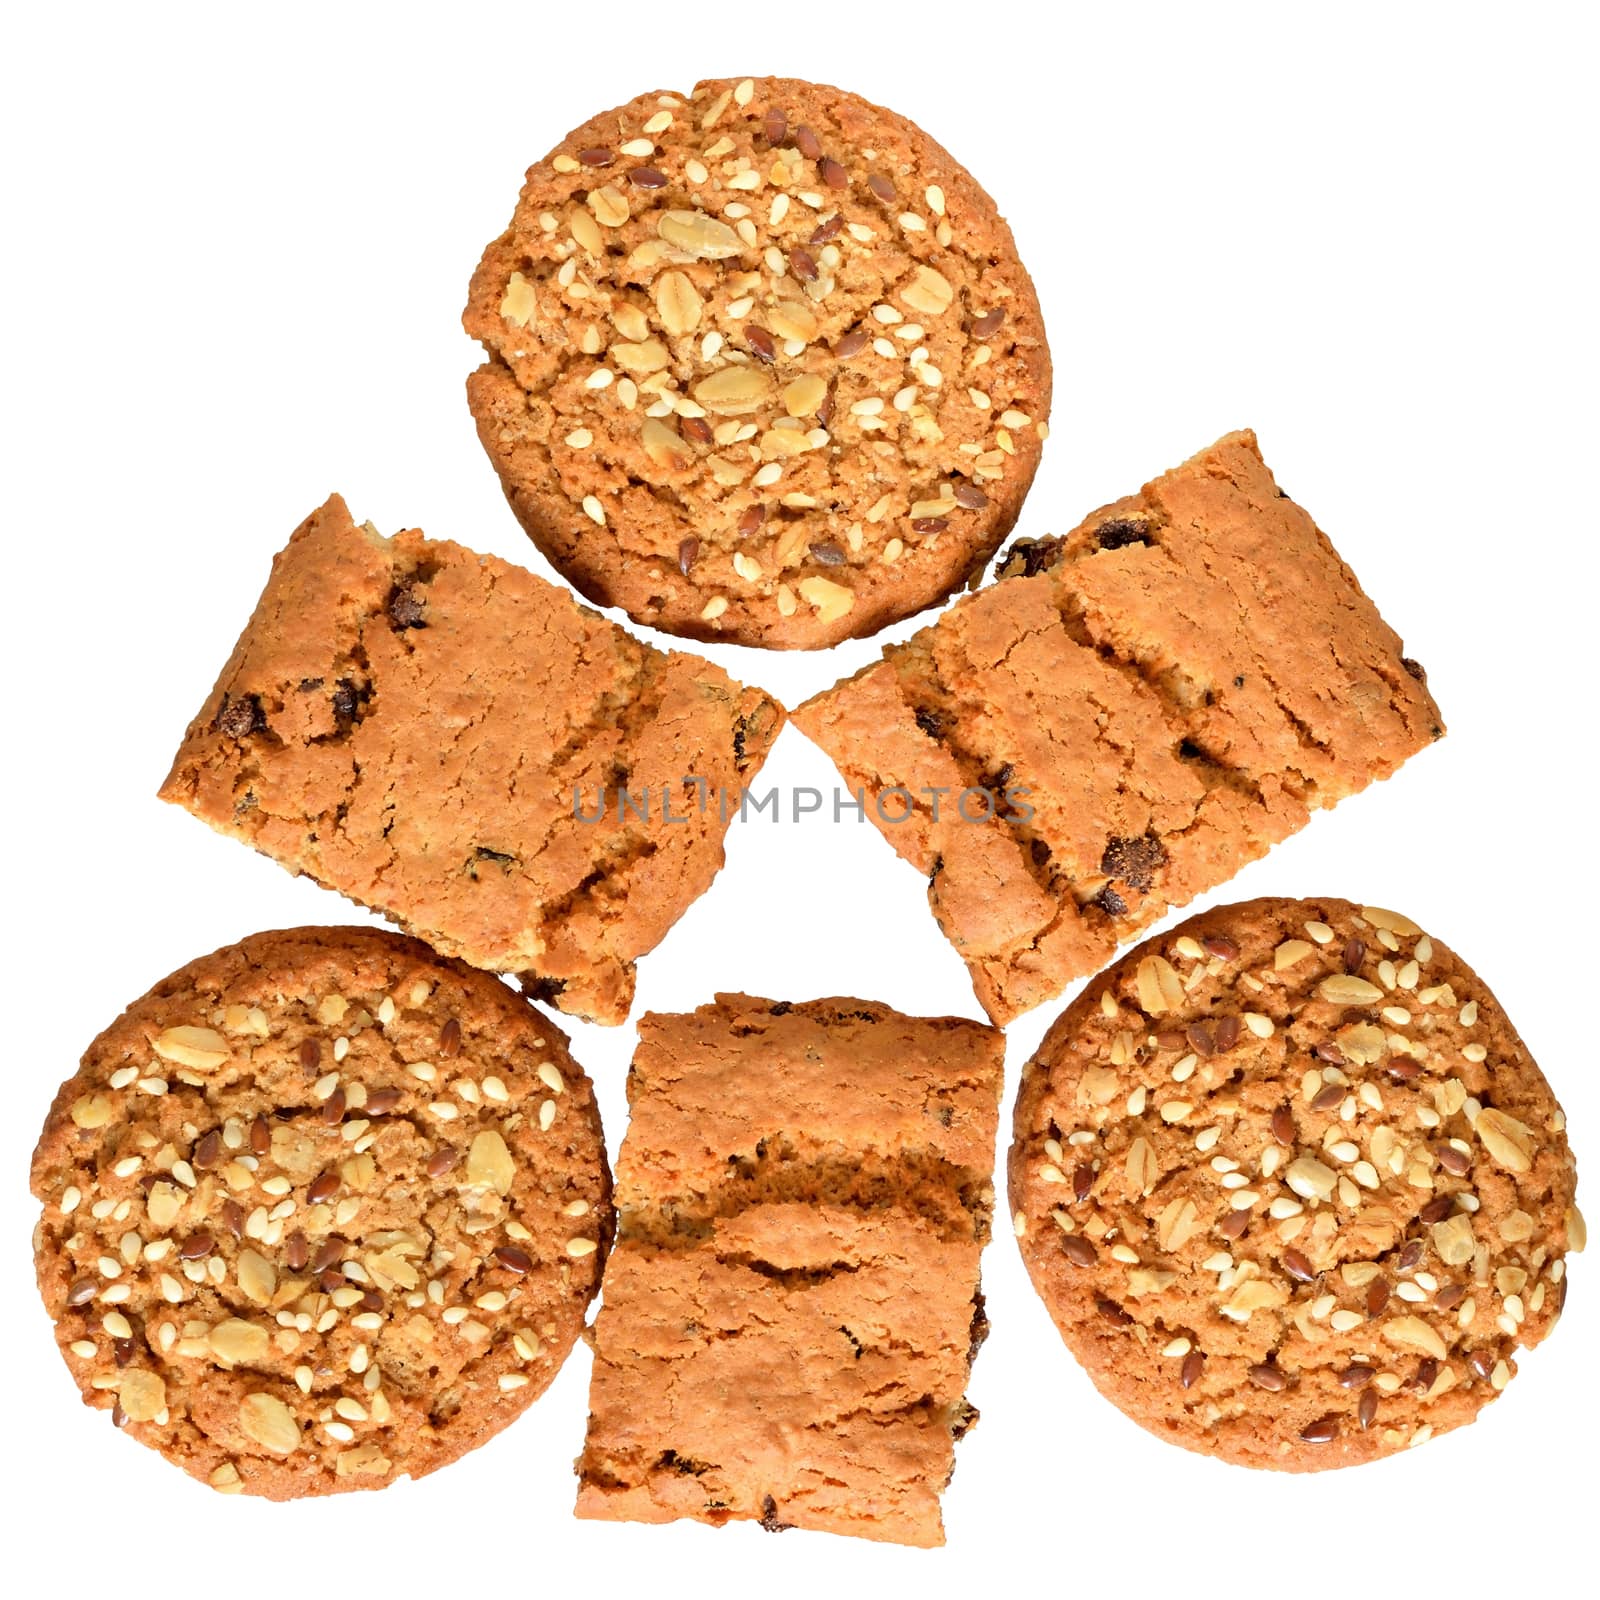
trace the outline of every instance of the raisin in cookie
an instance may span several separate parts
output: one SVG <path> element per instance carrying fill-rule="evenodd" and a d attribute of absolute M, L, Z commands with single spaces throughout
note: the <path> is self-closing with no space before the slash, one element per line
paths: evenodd
<path fill-rule="evenodd" d="M 705 81 L 687 95 L 652 91 L 583 125 L 529 172 L 510 228 L 488 248 L 473 279 L 464 324 L 489 357 L 468 383 L 479 434 L 518 517 L 539 548 L 586 596 L 674 634 L 777 648 L 813 648 L 871 632 L 939 601 L 980 568 L 1014 522 L 1037 466 L 1050 402 L 1051 369 L 1037 297 L 994 202 L 946 152 L 906 119 L 840 90 L 789 78 Z"/>
<path fill-rule="evenodd" d="M 1561 1107 L 1491 993 L 1463 962 L 1401 915 L 1336 900 L 1259 900 L 1208 912 L 1126 954 L 1065 1011 L 1028 1067 L 1017 1103 L 1009 1179 L 1015 1226 L 1029 1271 L 1068 1345 L 1106 1397 L 1160 1437 L 1241 1465 L 1308 1471 L 1369 1461 L 1471 1421 L 1514 1375 L 1516 1349 L 1538 1344 L 1553 1328 L 1565 1296 L 1565 1255 L 1585 1242 Z"/>
<path fill-rule="evenodd" d="M 611 1233 L 610 1185 L 595 1098 L 557 1028 L 495 978 L 438 957 L 419 942 L 369 928 L 308 928 L 260 934 L 195 961 L 156 986 L 97 1038 L 54 1102 L 33 1160 L 32 1189 L 45 1208 L 34 1239 L 38 1281 L 62 1354 L 88 1405 L 213 1488 L 280 1499 L 375 1487 L 442 1467 L 510 1423 L 551 1383 L 582 1327 Z"/>

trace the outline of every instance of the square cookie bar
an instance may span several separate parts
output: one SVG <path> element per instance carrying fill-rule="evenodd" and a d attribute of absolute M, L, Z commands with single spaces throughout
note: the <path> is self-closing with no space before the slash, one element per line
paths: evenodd
<path fill-rule="evenodd" d="M 205 704 L 188 729 L 160 795 L 282 864 L 388 916 L 441 952 L 487 970 L 520 974 L 531 993 L 583 1018 L 618 1024 L 632 1003 L 635 959 L 654 947 L 721 868 L 728 809 L 718 801 L 757 772 L 784 718 L 779 704 L 695 655 L 656 651 L 524 569 L 409 530 L 389 539 L 355 523 L 337 495 L 306 520 L 275 559 L 266 589 Z"/>
<path fill-rule="evenodd" d="M 757 1520 L 769 1529 L 800 1527 L 922 1546 L 943 1542 L 938 1496 L 953 1470 L 953 1444 L 977 1416 L 962 1394 L 985 1324 L 978 1258 L 991 1229 L 993 1148 L 1003 1071 L 1003 1036 L 976 1022 L 909 1018 L 876 1003 L 841 998 L 789 1004 L 726 994 L 691 1015 L 645 1015 L 628 1085 L 632 1119 L 617 1163 L 622 1235 L 608 1265 L 596 1334 L 589 1423 L 577 1507 L 580 1517 L 651 1522 Z"/>
<path fill-rule="evenodd" d="M 1002 1024 L 1056 995 L 1169 910 L 1222 883 L 1325 808 L 1391 772 L 1445 731 L 1424 676 L 1310 516 L 1278 489 L 1250 432 L 1235 433 L 1058 538 L 1015 542 L 992 585 L 957 602 L 935 625 L 884 651 L 883 659 L 800 706 L 792 720 L 831 756 L 889 842 L 928 878 L 930 908 L 965 961 L 985 1011 Z"/>

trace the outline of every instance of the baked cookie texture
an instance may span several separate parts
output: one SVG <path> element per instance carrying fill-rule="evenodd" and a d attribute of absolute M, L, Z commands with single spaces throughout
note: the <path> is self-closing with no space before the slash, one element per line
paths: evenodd
<path fill-rule="evenodd" d="M 637 1521 L 757 1519 L 770 1530 L 799 1527 L 917 1545 L 943 1543 L 939 1496 L 953 1469 L 953 1442 L 977 1419 L 962 1391 L 986 1327 L 978 1260 L 991 1228 L 993 1147 L 1003 1070 L 1003 1037 L 977 1022 L 908 1018 L 872 1001 L 832 999 L 793 1004 L 725 994 L 691 1015 L 645 1015 L 628 1085 L 632 1120 L 618 1159 L 620 1230 L 596 1324 L 590 1419 L 576 1510 L 581 1517 Z"/>
<path fill-rule="evenodd" d="M 87 1404 L 215 1490 L 281 1499 L 377 1487 L 437 1470 L 513 1421 L 550 1384 L 582 1328 L 612 1230 L 609 1178 L 596 1102 L 560 1031 L 503 983 L 395 934 L 364 928 L 308 928 L 259 934 L 195 961 L 158 984 L 99 1036 L 55 1098 L 32 1162 L 31 1189 L 44 1208 L 34 1239 L 38 1282 L 62 1355 Z"/>
<path fill-rule="evenodd" d="M 1050 405 L 1051 367 L 1036 294 L 993 201 L 949 154 L 903 117 L 837 89 L 781 77 L 701 82 L 690 94 L 649 92 L 582 125 L 529 171 L 510 228 L 488 248 L 473 278 L 463 323 L 488 357 L 467 386 L 479 434 L 520 522 L 546 556 L 586 596 L 674 634 L 777 648 L 811 648 L 866 634 L 939 601 L 981 569 L 1013 524 L 1037 466 Z"/>
<path fill-rule="evenodd" d="M 985 1011 L 1001 1024 L 1056 995 L 1165 913 L 1220 883 L 1327 807 L 1393 770 L 1444 731 L 1423 675 L 1309 515 L 1278 489 L 1250 432 L 1238 432 L 1088 519 L 1063 538 L 1018 541 L 1000 567 L 1001 581 L 958 601 L 939 621 L 793 712 L 794 723 L 830 755 L 888 841 L 929 879 L 928 901 L 943 931 L 964 958 Z"/>
<path fill-rule="evenodd" d="M 1064 1339 L 1106 1398 L 1161 1438 L 1243 1465 L 1298 1471 L 1353 1465 L 1408 1448 L 1473 1420 L 1518 1370 L 1514 1353 L 1547 1337 L 1566 1296 L 1565 1255 L 1585 1244 L 1563 1114 L 1546 1081 L 1488 988 L 1457 956 L 1402 915 L 1334 899 L 1265 899 L 1209 911 L 1126 954 L 1066 1009 L 1025 1071 L 1016 1107 L 1008 1177 L 1015 1228 L 1029 1273 Z"/>
<path fill-rule="evenodd" d="M 444 953 L 488 970 L 521 974 L 532 993 L 582 1018 L 619 1024 L 632 1003 L 635 959 L 654 947 L 720 870 L 727 819 L 718 791 L 734 792 L 759 770 L 784 718 L 780 705 L 699 657 L 653 650 L 527 571 L 411 530 L 388 539 L 355 524 L 337 495 L 304 522 L 275 560 L 267 587 L 203 708 L 188 729 L 160 795 L 288 867 L 388 916 Z"/>

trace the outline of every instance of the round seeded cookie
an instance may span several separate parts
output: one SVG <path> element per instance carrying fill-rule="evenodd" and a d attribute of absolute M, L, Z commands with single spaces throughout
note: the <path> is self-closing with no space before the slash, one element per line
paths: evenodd
<path fill-rule="evenodd" d="M 516 513 L 539 548 L 585 596 L 673 634 L 776 648 L 813 648 L 864 635 L 940 601 L 980 569 L 1012 526 L 1037 466 L 1049 409 L 1051 368 L 1036 294 L 993 201 L 952 157 L 904 118 L 840 90 L 789 78 L 705 81 L 688 94 L 650 92 L 581 126 L 529 172 L 510 227 L 483 255 L 463 321 L 489 357 L 467 386 L 480 436 Z"/>
<path fill-rule="evenodd" d="M 1051 1029 L 1023 1077 L 1008 1176 L 1016 1231 L 1030 1275 L 1068 1345 L 1106 1397 L 1160 1437 L 1238 1464 L 1300 1471 L 1351 1465 L 1402 1449 L 1472 1420 L 1515 1374 L 1514 1351 L 1540 1342 L 1556 1322 L 1566 1289 L 1564 1255 L 1584 1242 L 1563 1115 L 1542 1075 L 1486 986 L 1458 958 L 1401 915 L 1342 901 L 1265 899 L 1210 911 L 1133 950 L 1093 981 Z"/>
<path fill-rule="evenodd" d="M 215 1489 L 278 1499 L 373 1487 L 431 1472 L 487 1439 L 523 1411 L 550 1383 L 583 1326 L 612 1230 L 609 1176 L 592 1089 L 556 1028 L 494 977 L 438 957 L 420 942 L 368 928 L 310 928 L 261 934 L 197 960 L 157 985 L 96 1039 L 54 1101 L 33 1160 L 32 1189 L 45 1208 L 35 1236 L 36 1273 L 62 1354 L 87 1403 Z"/>

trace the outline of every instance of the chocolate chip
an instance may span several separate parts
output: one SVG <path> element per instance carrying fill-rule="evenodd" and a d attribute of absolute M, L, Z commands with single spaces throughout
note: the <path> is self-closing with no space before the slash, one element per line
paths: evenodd
<path fill-rule="evenodd" d="M 522 1276 L 532 1270 L 533 1264 L 531 1257 L 524 1251 L 516 1247 L 508 1245 L 500 1245 L 493 1252 L 495 1261 L 506 1270 L 518 1276 Z"/>
<path fill-rule="evenodd" d="M 953 493 L 956 503 L 964 509 L 976 511 L 985 509 L 989 504 L 989 497 L 974 484 L 963 481 L 953 485 Z"/>
<path fill-rule="evenodd" d="M 868 186 L 871 192 L 886 203 L 893 203 L 896 198 L 896 191 L 893 183 L 888 177 L 882 174 L 872 174 L 867 178 Z"/>
<path fill-rule="evenodd" d="M 668 181 L 664 173 L 654 167 L 641 167 L 630 171 L 629 180 L 632 185 L 642 189 L 653 190 L 665 187 Z"/>
<path fill-rule="evenodd" d="M 833 348 L 833 353 L 837 359 L 846 360 L 852 358 L 866 348 L 869 342 L 867 332 L 855 327 L 842 335 Z"/>
<path fill-rule="evenodd" d="M 1422 665 L 1414 659 L 1402 657 L 1401 664 L 1405 671 L 1417 681 L 1426 683 L 1427 675 Z"/>
<path fill-rule="evenodd" d="M 796 279 L 802 282 L 816 281 L 818 274 L 816 263 L 809 251 L 801 247 L 796 247 L 790 251 L 789 261 L 790 269 Z"/>
<path fill-rule="evenodd" d="M 1199 1379 L 1202 1374 L 1206 1358 L 1202 1352 L 1192 1349 L 1184 1358 L 1180 1371 L 1180 1383 L 1182 1388 L 1186 1390 L 1192 1387 Z"/>
<path fill-rule="evenodd" d="M 214 721 L 214 728 L 225 736 L 234 739 L 243 739 L 264 728 L 267 723 L 258 699 L 253 693 L 232 700 L 226 693 Z"/>
<path fill-rule="evenodd" d="M 839 566 L 845 562 L 845 554 L 841 547 L 831 542 L 820 542 L 809 547 L 809 554 L 812 560 L 826 566 Z"/>
<path fill-rule="evenodd" d="M 1299 1437 L 1304 1441 L 1310 1443 L 1323 1443 L 1330 1442 L 1339 1436 L 1339 1422 L 1337 1416 L 1327 1415 L 1308 1424 L 1300 1431 Z"/>
<path fill-rule="evenodd" d="M 808 125 L 803 124 L 794 129 L 793 140 L 794 144 L 804 158 L 815 161 L 822 157 L 822 147 L 814 130 Z"/>
<path fill-rule="evenodd" d="M 1143 521 L 1127 518 L 1113 518 L 1099 525 L 1096 531 L 1097 540 L 1102 550 L 1116 550 L 1135 544 L 1148 544 L 1148 525 Z"/>
<path fill-rule="evenodd" d="M 682 575 L 688 576 L 698 556 L 701 542 L 693 536 L 681 540 L 678 549 L 678 564 Z"/>
<path fill-rule="evenodd" d="M 998 307 L 979 316 L 972 324 L 972 334 L 979 339 L 988 339 L 1001 328 L 1004 322 L 1004 311 Z"/>
<path fill-rule="evenodd" d="M 744 330 L 745 342 L 752 353 L 763 363 L 770 364 L 775 361 L 777 352 L 775 342 L 770 332 L 758 325 L 747 325 Z"/>
<path fill-rule="evenodd" d="M 839 190 L 847 189 L 849 182 L 847 170 L 837 161 L 828 157 L 823 157 L 819 168 L 820 176 L 827 187 Z"/>
<path fill-rule="evenodd" d="M 1151 888 L 1156 870 L 1167 862 L 1167 853 L 1161 841 L 1148 833 L 1137 837 L 1110 837 L 1101 858 L 1100 870 L 1104 875 L 1121 880 L 1137 890 L 1147 891 Z"/>
<path fill-rule="evenodd" d="M 919 729 L 929 737 L 936 740 L 942 738 L 946 725 L 944 717 L 936 710 L 920 706 L 915 713 L 915 720 Z"/>
<path fill-rule="evenodd" d="M 748 506 L 743 513 L 737 526 L 737 532 L 740 537 L 747 537 L 755 533 L 766 520 L 767 510 L 765 503 L 757 502 Z"/>
<path fill-rule="evenodd" d="M 1313 1282 L 1317 1276 L 1315 1268 L 1306 1256 L 1298 1250 L 1291 1247 L 1284 1250 L 1281 1258 L 1281 1264 L 1285 1272 L 1300 1282 Z"/>
<path fill-rule="evenodd" d="M 1035 838 L 1030 841 L 1030 857 L 1035 867 L 1044 867 L 1050 861 L 1052 853 L 1049 844 L 1041 838 Z"/>
<path fill-rule="evenodd" d="M 614 151 L 608 147 L 588 147 L 577 152 L 577 159 L 581 165 L 593 168 L 600 168 L 610 165 L 614 159 Z"/>
<path fill-rule="evenodd" d="M 1296 1125 L 1292 1111 L 1286 1103 L 1277 1107 L 1271 1115 L 1271 1129 L 1274 1137 L 1278 1143 L 1292 1149 L 1296 1141 Z"/>
<path fill-rule="evenodd" d="M 704 418 L 696 417 L 680 418 L 680 431 L 682 436 L 697 444 L 710 444 L 713 440 L 713 432 L 711 426 Z"/>
<path fill-rule="evenodd" d="M 1288 1385 L 1288 1380 L 1283 1371 L 1272 1362 L 1261 1362 L 1247 1368 L 1247 1376 L 1256 1387 L 1271 1392 L 1282 1392 Z"/>
<path fill-rule="evenodd" d="M 439 1054 L 445 1058 L 454 1058 L 460 1054 L 462 1039 L 462 1030 L 458 1019 L 451 1017 L 442 1026 L 439 1039 Z"/>
<path fill-rule="evenodd" d="M 417 593 L 413 585 L 403 584 L 393 587 L 386 603 L 386 611 L 392 626 L 401 631 L 425 627 L 425 602 Z"/>
<path fill-rule="evenodd" d="M 1063 1236 L 1061 1242 L 1062 1252 L 1070 1263 L 1076 1267 L 1087 1268 L 1094 1265 L 1097 1260 L 1097 1253 L 1092 1243 L 1081 1235 L 1069 1234 Z"/>
<path fill-rule="evenodd" d="M 784 142 L 788 131 L 786 113 L 780 109 L 772 109 L 766 113 L 763 123 L 763 133 L 769 144 L 776 146 Z"/>

